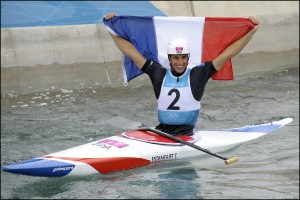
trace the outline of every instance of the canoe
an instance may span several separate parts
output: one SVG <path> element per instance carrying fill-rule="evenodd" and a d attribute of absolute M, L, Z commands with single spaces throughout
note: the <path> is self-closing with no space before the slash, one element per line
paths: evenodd
<path fill-rule="evenodd" d="M 39 157 L 8 165 L 2 167 L 3 171 L 11 173 L 33 176 L 52 177 L 75 176 L 84 176 L 94 174 L 105 174 L 130 169 L 147 165 L 154 162 L 173 161 L 184 159 L 191 159 L 195 157 L 200 157 L 207 154 L 207 153 L 156 134 L 150 131 L 140 130 L 133 130 L 101 139 L 75 147 Z M 242 127 L 229 129 L 215 130 L 195 130 L 194 136 L 184 136 L 180 138 L 189 143 L 209 150 L 213 152 L 221 152 L 226 151 L 243 143 L 263 136 L 270 133 L 274 132 L 280 128 L 292 122 L 293 118 L 286 118 L 279 120 L 257 125 L 249 125 Z"/>

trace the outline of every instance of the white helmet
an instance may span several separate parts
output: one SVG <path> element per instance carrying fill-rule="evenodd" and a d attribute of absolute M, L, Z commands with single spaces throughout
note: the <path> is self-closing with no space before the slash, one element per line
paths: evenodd
<path fill-rule="evenodd" d="M 167 53 L 170 54 L 188 54 L 190 53 L 189 48 L 188 42 L 182 39 L 178 38 L 177 38 L 175 39 L 174 39 L 168 43 Z"/>

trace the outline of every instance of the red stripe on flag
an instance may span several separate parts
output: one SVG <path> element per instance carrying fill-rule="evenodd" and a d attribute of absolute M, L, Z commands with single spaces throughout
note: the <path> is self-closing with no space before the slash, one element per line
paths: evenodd
<path fill-rule="evenodd" d="M 254 26 L 248 19 L 244 18 L 237 18 L 229 17 L 225 18 L 217 17 L 216 18 L 210 17 L 205 17 L 205 23 L 203 37 L 203 46 L 202 61 L 204 62 L 213 60 L 215 58 L 225 50 L 229 45 L 233 43 L 239 39 L 251 30 Z M 217 73 L 215 73 L 212 77 L 213 80 L 233 80 L 233 73 L 231 60 L 228 60 Z"/>

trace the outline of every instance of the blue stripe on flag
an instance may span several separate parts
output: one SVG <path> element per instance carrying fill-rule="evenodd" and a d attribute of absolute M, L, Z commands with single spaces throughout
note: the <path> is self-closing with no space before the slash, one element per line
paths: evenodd
<path fill-rule="evenodd" d="M 117 35 L 122 37 L 134 44 L 134 45 L 145 58 L 153 61 L 158 63 L 157 52 L 156 37 L 155 30 L 153 22 L 153 17 L 145 16 L 141 17 L 131 16 L 117 16 L 107 21 L 103 19 L 103 23 L 114 31 Z M 129 57 L 125 56 L 124 61 L 124 65 L 127 77 L 127 81 L 129 81 L 142 73 L 142 72 Z"/>

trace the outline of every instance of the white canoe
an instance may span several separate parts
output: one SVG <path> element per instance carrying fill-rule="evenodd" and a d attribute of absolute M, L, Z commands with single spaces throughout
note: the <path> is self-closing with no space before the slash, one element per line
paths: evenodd
<path fill-rule="evenodd" d="M 186 145 L 166 140 L 164 144 L 158 143 L 164 138 L 161 136 L 154 137 L 154 134 L 146 131 L 133 131 L 128 133 L 126 137 L 122 134 L 117 135 L 101 139 L 85 144 L 54 153 L 17 163 L 4 166 L 2 166 L 2 170 L 12 173 L 34 176 L 54 177 L 69 176 L 83 176 L 100 173 L 103 174 L 140 167 L 155 162 L 171 160 L 187 159 L 207 154 L 206 153 Z M 193 144 L 209 150 L 213 152 L 223 152 L 240 144 L 257 138 L 269 133 L 273 132 L 287 124 L 291 123 L 294 119 L 290 118 L 286 118 L 281 120 L 258 125 L 249 125 L 244 127 L 220 130 L 197 130 L 195 133 Z M 148 138 L 140 137 L 138 140 L 134 135 L 148 135 Z"/>

